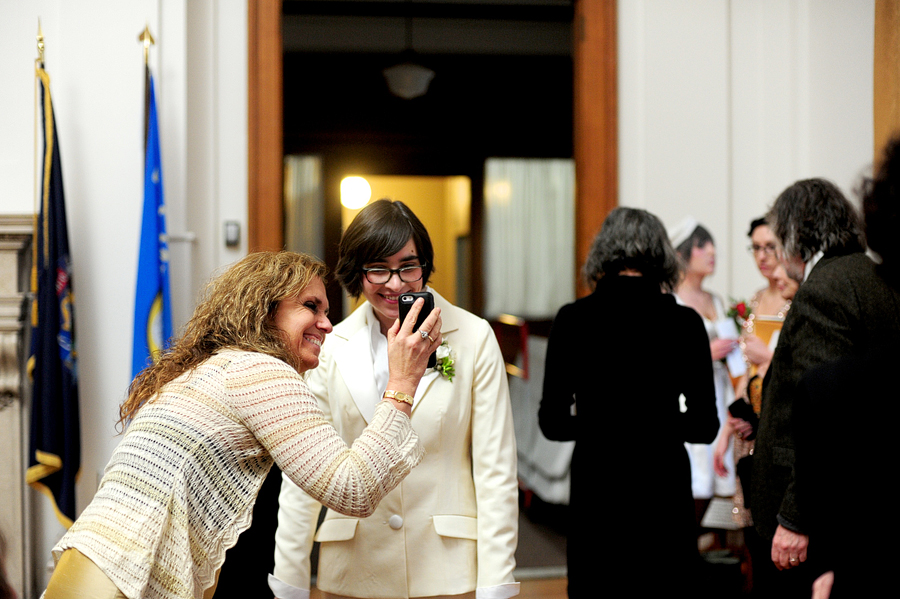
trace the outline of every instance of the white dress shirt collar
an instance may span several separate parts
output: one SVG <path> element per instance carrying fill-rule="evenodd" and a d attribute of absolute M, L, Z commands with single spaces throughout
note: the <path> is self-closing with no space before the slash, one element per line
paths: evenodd
<path fill-rule="evenodd" d="M 805 264 L 803 281 L 800 283 L 804 283 L 808 278 L 810 273 L 817 263 L 824 255 L 823 251 L 819 251 L 811 257 L 811 259 Z"/>

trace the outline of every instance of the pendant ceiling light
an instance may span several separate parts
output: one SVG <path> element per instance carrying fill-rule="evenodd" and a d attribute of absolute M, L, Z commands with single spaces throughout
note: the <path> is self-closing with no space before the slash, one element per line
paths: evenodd
<path fill-rule="evenodd" d="M 390 91 L 396 96 L 406 99 L 411 99 L 422 96 L 427 92 L 429 85 L 435 74 L 432 70 L 419 64 L 416 60 L 417 56 L 412 47 L 412 17 L 407 15 L 405 32 L 406 36 L 406 45 L 401 57 L 401 62 L 391 67 L 384 69 L 383 73 Z"/>

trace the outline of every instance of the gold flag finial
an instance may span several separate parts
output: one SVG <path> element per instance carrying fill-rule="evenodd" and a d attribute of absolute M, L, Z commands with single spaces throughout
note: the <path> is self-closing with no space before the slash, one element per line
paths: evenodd
<path fill-rule="evenodd" d="M 37 38 L 38 60 L 42 64 L 44 61 L 44 40 L 41 25 L 40 18 L 39 18 Z"/>
<path fill-rule="evenodd" d="M 151 45 L 155 45 L 155 41 L 149 29 L 149 24 L 147 24 L 144 30 L 139 34 L 138 39 L 143 44 L 144 52 L 144 57 L 145 65 L 149 60 L 149 48 Z"/>

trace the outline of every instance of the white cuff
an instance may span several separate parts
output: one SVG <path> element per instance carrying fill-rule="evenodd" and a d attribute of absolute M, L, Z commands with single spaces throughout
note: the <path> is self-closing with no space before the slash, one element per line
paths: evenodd
<path fill-rule="evenodd" d="M 476 599 L 506 599 L 518 595 L 520 591 L 520 583 L 514 582 L 488 587 L 476 588 Z"/>
<path fill-rule="evenodd" d="M 283 582 L 277 578 L 272 574 L 268 574 L 268 585 L 277 599 L 309 599 L 311 592 L 307 589 L 302 589 Z"/>

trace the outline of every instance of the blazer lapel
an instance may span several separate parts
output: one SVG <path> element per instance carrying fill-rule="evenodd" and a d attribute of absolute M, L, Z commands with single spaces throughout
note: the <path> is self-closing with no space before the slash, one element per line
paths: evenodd
<path fill-rule="evenodd" d="M 334 359 L 339 372 L 354 402 L 368 425 L 379 399 L 374 376 L 374 367 L 371 356 L 371 345 L 369 332 L 365 317 L 365 311 L 362 307 L 356 311 L 361 313 L 358 323 L 351 323 L 356 327 L 348 327 L 347 334 L 347 342 L 335 351 Z"/>
<path fill-rule="evenodd" d="M 411 412 L 415 412 L 417 407 L 420 405 L 425 398 L 428 390 L 434 381 L 439 377 L 439 373 L 435 369 L 431 369 L 426 371 L 426 372 L 420 380 L 415 393 L 416 398 Z"/>
<path fill-rule="evenodd" d="M 434 295 L 435 302 L 435 306 L 441 308 L 441 317 L 442 321 L 441 332 L 444 338 L 450 345 L 451 349 L 453 348 L 452 339 L 447 339 L 449 334 L 459 329 L 459 325 L 454 313 L 454 307 L 432 288 L 428 287 L 425 289 Z M 416 401 L 412 411 L 414 412 L 421 403 L 427 399 L 429 390 L 434 383 L 440 378 L 440 373 L 433 369 L 429 369 L 421 379 L 417 388 L 416 395 Z"/>
<path fill-rule="evenodd" d="M 367 424 L 371 418 L 380 396 L 375 384 L 374 367 L 371 356 L 371 343 L 368 325 L 368 318 L 375 318 L 370 304 L 365 303 L 335 329 L 334 334 L 348 340 L 342 346 L 336 349 L 334 355 L 335 363 L 352 398 Z M 454 307 L 435 291 L 431 288 L 426 288 L 435 296 L 435 305 L 442 309 L 442 334 L 447 341 L 449 335 L 458 329 L 459 325 L 454 313 Z M 418 384 L 415 396 L 416 400 L 412 410 L 414 412 L 421 402 L 427 399 L 430 387 L 441 377 L 435 369 L 429 369 L 423 376 Z M 452 348 L 452 338 L 449 342 Z"/>

